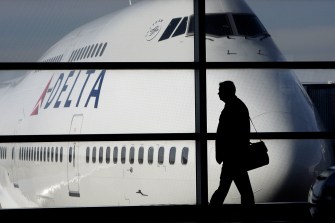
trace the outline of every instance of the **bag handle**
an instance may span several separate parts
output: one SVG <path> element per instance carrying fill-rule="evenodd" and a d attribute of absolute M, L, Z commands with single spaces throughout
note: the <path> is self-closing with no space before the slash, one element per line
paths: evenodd
<path fill-rule="evenodd" d="M 252 124 L 254 128 L 256 133 L 258 133 L 256 128 L 255 127 L 254 123 L 253 123 L 251 118 L 249 116 L 249 119 Z M 259 139 L 261 141 L 262 141 L 260 137 Z"/>

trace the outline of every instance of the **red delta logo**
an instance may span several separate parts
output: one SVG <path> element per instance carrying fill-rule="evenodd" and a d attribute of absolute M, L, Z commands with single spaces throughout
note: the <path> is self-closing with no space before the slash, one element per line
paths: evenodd
<path fill-rule="evenodd" d="M 74 70 L 67 73 L 59 73 L 58 78 L 54 78 L 55 75 L 52 76 L 43 91 L 32 111 L 31 116 L 38 115 L 41 110 L 52 108 L 56 109 L 58 108 L 81 107 L 87 107 L 91 105 L 95 108 L 98 108 L 100 94 L 106 70 L 88 70 L 85 72 L 80 70 L 75 72 Z M 48 99 L 45 101 L 46 97 Z"/>

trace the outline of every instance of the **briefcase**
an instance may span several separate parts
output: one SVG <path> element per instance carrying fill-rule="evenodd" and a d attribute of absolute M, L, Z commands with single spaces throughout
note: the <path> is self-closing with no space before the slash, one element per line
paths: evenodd
<path fill-rule="evenodd" d="M 269 164 L 269 161 L 268 150 L 264 142 L 261 139 L 261 141 L 253 143 L 250 143 L 249 149 L 246 158 L 247 158 L 246 162 L 246 166 L 245 166 L 248 171 L 251 170 L 264 166 Z"/>

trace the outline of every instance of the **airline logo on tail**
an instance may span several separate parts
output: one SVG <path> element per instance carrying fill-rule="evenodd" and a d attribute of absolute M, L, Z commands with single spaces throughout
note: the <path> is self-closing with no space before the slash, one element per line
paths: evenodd
<path fill-rule="evenodd" d="M 58 75 L 58 78 L 54 78 L 54 74 L 51 78 L 47 84 L 32 111 L 31 116 L 38 115 L 41 110 L 50 109 L 66 108 L 73 107 L 86 107 L 93 106 L 94 108 L 98 108 L 100 94 L 106 70 L 100 70 L 74 71 L 74 70 L 67 73 L 63 72 Z M 46 102 L 44 98 L 48 98 Z"/>

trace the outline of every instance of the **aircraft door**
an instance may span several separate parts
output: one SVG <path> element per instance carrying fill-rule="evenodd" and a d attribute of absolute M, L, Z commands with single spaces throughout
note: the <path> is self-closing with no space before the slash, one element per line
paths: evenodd
<path fill-rule="evenodd" d="M 79 155 L 80 143 L 78 142 L 69 142 L 68 149 L 68 154 L 67 161 L 68 163 L 67 168 L 68 182 L 69 196 L 76 197 L 80 197 L 80 186 L 79 188 L 80 183 L 79 162 Z M 70 130 L 70 134 L 80 134 L 83 120 L 83 115 L 81 114 L 75 114 L 72 119 Z"/>

